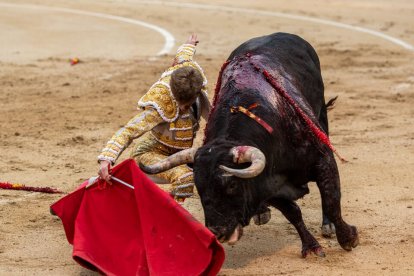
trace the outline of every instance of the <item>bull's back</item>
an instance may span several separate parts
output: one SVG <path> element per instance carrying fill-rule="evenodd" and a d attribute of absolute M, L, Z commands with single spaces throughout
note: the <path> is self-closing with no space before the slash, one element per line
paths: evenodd
<path fill-rule="evenodd" d="M 294 57 L 302 59 L 310 58 L 319 69 L 319 59 L 314 49 L 307 41 L 296 35 L 292 34 L 279 32 L 264 36 L 253 38 L 243 43 L 234 50 L 228 58 L 232 59 L 236 56 L 243 55 L 247 53 L 256 53 L 269 56 L 269 58 L 275 57 L 285 64 Z"/>
<path fill-rule="evenodd" d="M 270 35 L 254 38 L 249 40 L 242 44 L 233 51 L 229 57 L 229 61 L 238 56 L 242 56 L 248 53 L 252 55 L 259 55 L 264 58 L 266 64 L 263 64 L 264 67 L 273 69 L 270 71 L 279 71 L 281 75 L 288 74 L 290 79 L 293 80 L 293 84 L 308 101 L 310 105 L 314 110 L 316 116 L 319 117 L 319 113 L 324 104 L 324 87 L 320 69 L 320 64 L 319 59 L 313 47 L 307 41 L 296 35 L 285 33 L 275 33 Z"/>

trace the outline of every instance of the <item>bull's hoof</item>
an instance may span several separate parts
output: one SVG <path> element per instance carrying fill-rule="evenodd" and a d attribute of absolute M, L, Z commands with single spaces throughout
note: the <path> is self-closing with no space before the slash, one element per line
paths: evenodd
<path fill-rule="evenodd" d="M 339 233 L 337 233 L 338 242 L 344 250 L 351 251 L 353 247 L 354 249 L 359 243 L 359 238 L 357 228 L 354 226 L 349 226 L 350 230 L 349 233 L 346 234 L 346 237 L 343 236 L 345 235 L 339 235 Z"/>
<path fill-rule="evenodd" d="M 330 224 L 325 224 L 321 226 L 321 228 L 322 236 L 326 238 L 332 238 L 334 237 L 336 232 L 335 227 L 333 223 L 328 223 Z"/>
<path fill-rule="evenodd" d="M 320 245 L 319 245 L 312 248 L 302 248 L 302 257 L 305 258 L 309 255 L 313 253 L 314 254 L 319 257 L 325 257 L 326 255 L 323 249 Z"/>
<path fill-rule="evenodd" d="M 254 223 L 257 225 L 261 225 L 265 224 L 269 222 L 271 218 L 271 213 L 270 209 L 266 208 L 267 210 L 264 212 L 260 214 L 257 214 L 253 216 Z"/>

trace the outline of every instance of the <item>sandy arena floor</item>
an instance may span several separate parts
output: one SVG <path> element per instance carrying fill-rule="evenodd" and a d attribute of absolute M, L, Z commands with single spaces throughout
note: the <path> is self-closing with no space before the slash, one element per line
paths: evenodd
<path fill-rule="evenodd" d="M 319 195 L 313 184 L 310 194 L 300 201 L 305 221 L 326 251 L 327 258 L 309 257 L 305 260 L 300 257 L 300 240 L 295 230 L 278 211 L 273 210 L 271 223 L 261 227 L 249 226 L 240 242 L 232 247 L 225 245 L 227 256 L 220 275 L 414 275 L 414 185 L 414 48 L 408 49 L 414 42 L 414 3 L 409 0 L 363 0 L 335 1 L 331 0 L 249 1 L 210 0 L 196 0 L 190 5 L 183 1 L 91 0 L 4 0 L 0 4 L 0 144 L 0 180 L 35 186 L 52 186 L 69 193 L 85 179 L 97 173 L 96 157 L 108 138 L 135 113 L 136 102 L 168 65 L 176 48 L 192 32 L 198 33 L 200 41 L 196 58 L 207 74 L 211 97 L 221 65 L 232 50 L 247 39 L 279 31 L 298 33 L 314 46 L 321 60 L 327 98 L 339 96 L 336 108 L 330 114 L 331 139 L 339 152 L 352 162 L 339 165 L 342 184 L 342 209 L 345 219 L 359 228 L 361 244 L 350 253 L 342 250 L 335 239 L 323 239 L 319 231 L 321 212 Z M 0 275 L 95 275 L 76 264 L 71 258 L 71 247 L 66 241 L 61 222 L 49 214 L 49 205 L 61 196 L 4 190 L 0 190 Z M 142 21 L 167 31 L 176 39 L 169 55 L 156 56 L 167 45 L 161 31 L 112 18 L 92 16 L 92 13 L 106 14 Z M 185 205 L 197 218 L 202 219 L 202 212 L 198 199 L 193 198 Z M 72 67 L 67 60 L 77 56 L 82 62 Z M 386 39 L 383 34 L 400 39 L 409 45 Z M 348 28 L 338 23 L 361 27 L 366 29 Z M 330 21 L 312 21 L 308 18 L 324 19 Z M 367 29 L 380 33 L 367 33 Z"/>

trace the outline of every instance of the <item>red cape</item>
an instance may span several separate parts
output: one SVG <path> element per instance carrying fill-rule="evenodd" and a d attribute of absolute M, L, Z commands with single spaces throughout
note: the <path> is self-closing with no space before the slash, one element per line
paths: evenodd
<path fill-rule="evenodd" d="M 134 186 L 134 190 L 116 182 L 103 188 L 104 182 L 99 182 L 86 190 L 87 180 L 75 191 L 59 200 L 51 206 L 52 211 L 61 218 L 68 241 L 73 245 L 73 257 L 78 263 L 87 268 L 108 275 L 217 275 L 224 261 L 224 250 L 213 234 L 171 198 L 169 194 L 159 188 L 141 172 L 134 160 L 127 160 L 113 168 L 112 175 Z"/>

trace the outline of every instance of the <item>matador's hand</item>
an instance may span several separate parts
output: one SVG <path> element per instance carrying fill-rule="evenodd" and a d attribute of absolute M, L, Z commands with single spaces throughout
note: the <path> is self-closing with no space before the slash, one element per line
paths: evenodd
<path fill-rule="evenodd" d="M 188 38 L 186 43 L 189 44 L 195 45 L 195 46 L 200 42 L 197 39 L 197 35 L 195 34 L 193 34 L 188 37 L 190 38 Z"/>
<path fill-rule="evenodd" d="M 110 162 L 106 161 L 107 160 L 104 160 L 100 161 L 100 168 L 98 172 L 100 179 L 101 179 L 105 180 L 108 184 L 112 185 L 110 171 L 111 167 Z"/>

